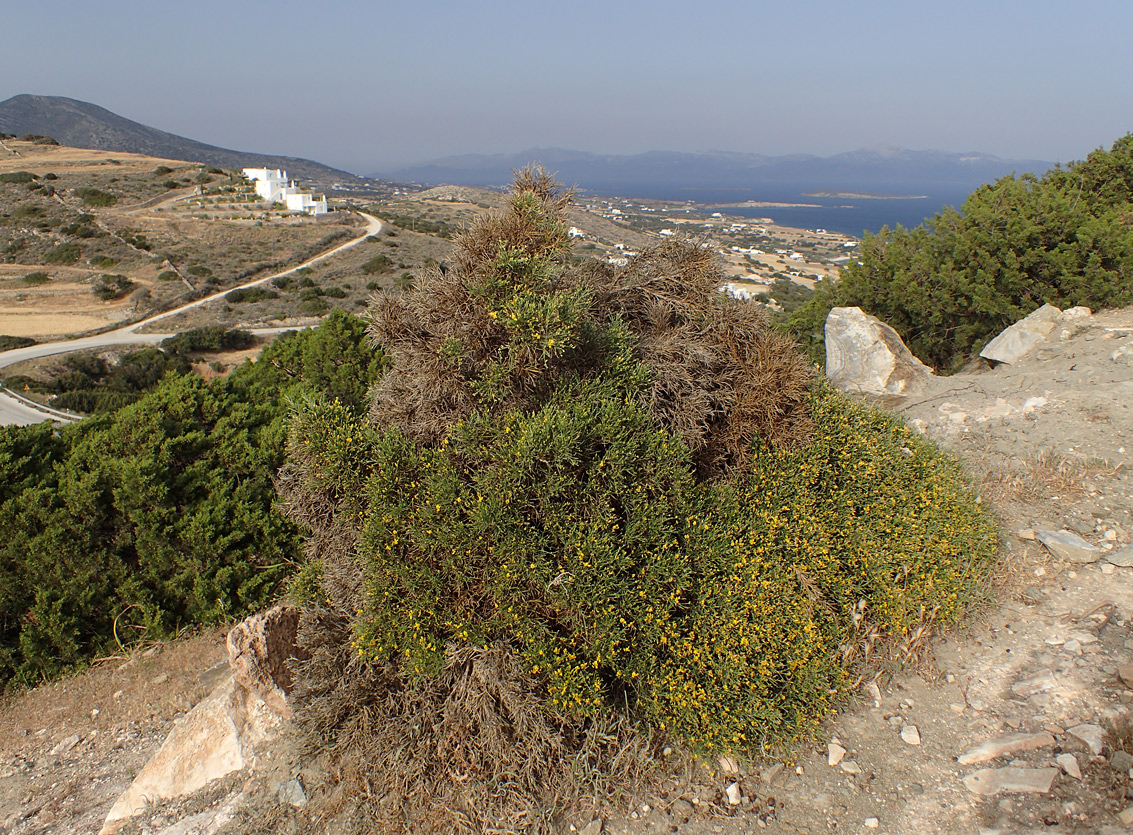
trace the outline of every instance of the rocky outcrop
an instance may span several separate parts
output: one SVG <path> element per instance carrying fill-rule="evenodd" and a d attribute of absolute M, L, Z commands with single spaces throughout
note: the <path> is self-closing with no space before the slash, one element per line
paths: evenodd
<path fill-rule="evenodd" d="M 1088 323 L 1092 316 L 1090 309 L 1085 307 L 1076 307 L 1063 311 L 1051 304 L 1045 304 L 1023 319 L 1008 327 L 997 336 L 980 352 L 980 356 L 994 363 L 1013 364 L 1029 354 L 1039 345 L 1051 337 L 1057 329 L 1058 339 L 1068 339 Z"/>
<path fill-rule="evenodd" d="M 290 606 L 279 606 L 239 623 L 228 635 L 229 664 L 232 672 L 213 692 L 179 720 L 161 747 L 111 808 L 99 835 L 111 835 L 153 801 L 189 795 L 217 779 L 255 765 L 257 748 L 276 737 L 292 712 L 286 698 L 292 682 L 286 662 L 296 654 L 295 639 L 299 613 Z"/>
<path fill-rule="evenodd" d="M 841 390 L 869 394 L 904 394 L 915 390 L 919 384 L 932 375 L 932 371 L 911 354 L 894 329 L 856 307 L 832 308 L 825 325 L 826 374 L 832 383 Z"/>
<path fill-rule="evenodd" d="M 292 684 L 288 661 L 295 656 L 299 613 L 296 607 L 281 605 L 249 618 L 232 629 L 227 638 L 229 662 L 235 681 L 247 691 L 256 695 L 283 717 L 290 718 L 291 712 L 287 700 Z"/>

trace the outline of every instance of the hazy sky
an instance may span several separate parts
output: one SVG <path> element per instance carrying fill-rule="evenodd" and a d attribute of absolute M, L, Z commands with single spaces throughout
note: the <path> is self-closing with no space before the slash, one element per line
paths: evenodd
<path fill-rule="evenodd" d="M 512 152 L 539 145 L 623 154 L 660 149 L 829 154 L 882 144 L 1060 161 L 1077 159 L 1133 130 L 1133 4 L 1126 0 L 990 0 L 928 3 L 917 0 L 781 0 L 777 2 L 718 0 L 577 0 L 551 3 L 513 0 L 254 1 L 0 0 L 0 100 L 21 93 L 67 96 L 96 103 L 123 116 L 184 136 L 233 149 L 307 157 L 358 173 L 381 171 L 447 154 Z"/>

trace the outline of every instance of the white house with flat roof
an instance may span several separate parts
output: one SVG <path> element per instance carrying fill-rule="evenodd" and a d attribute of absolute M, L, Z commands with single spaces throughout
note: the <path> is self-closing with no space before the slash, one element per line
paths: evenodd
<path fill-rule="evenodd" d="M 328 211 L 325 195 L 306 192 L 299 192 L 292 194 L 288 194 L 285 198 L 285 203 L 289 211 L 304 212 L 315 215 L 327 213 Z"/>
<path fill-rule="evenodd" d="M 284 204 L 289 211 L 305 212 L 314 215 L 327 213 L 328 209 L 325 195 L 314 195 L 299 187 L 289 179 L 287 173 L 279 169 L 253 168 L 244 168 L 243 172 L 244 176 L 255 183 L 255 191 L 264 201 Z"/>

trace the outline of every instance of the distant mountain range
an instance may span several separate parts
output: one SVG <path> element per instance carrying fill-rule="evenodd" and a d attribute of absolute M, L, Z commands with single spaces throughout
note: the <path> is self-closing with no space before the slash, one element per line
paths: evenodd
<path fill-rule="evenodd" d="M 0 133 L 20 135 L 29 133 L 50 136 L 62 144 L 74 147 L 136 153 L 162 158 L 198 162 L 226 169 L 240 169 L 245 167 L 283 168 L 293 177 L 322 185 L 334 183 L 357 184 L 362 181 L 354 175 L 307 159 L 230 150 L 195 141 L 132 121 L 94 104 L 63 97 L 22 94 L 0 102 Z"/>
<path fill-rule="evenodd" d="M 685 152 L 655 151 L 632 155 L 606 155 L 556 148 L 535 148 L 512 154 L 451 156 L 375 176 L 416 183 L 491 186 L 509 184 L 514 170 L 537 161 L 556 173 L 560 181 L 599 193 L 646 197 L 666 190 L 673 200 L 681 190 L 743 190 L 765 188 L 778 190 L 838 192 L 847 191 L 874 194 L 909 194 L 945 190 L 966 192 L 1006 174 L 1045 171 L 1052 163 L 1036 160 L 1010 160 L 980 153 L 955 153 L 882 147 L 823 157 L 804 154 L 777 156 L 737 152 Z"/>
<path fill-rule="evenodd" d="M 740 199 L 753 199 L 752 190 L 771 193 L 770 200 L 811 192 L 892 195 L 966 193 L 1005 174 L 1045 171 L 1052 163 L 1036 160 L 1011 160 L 980 153 L 955 153 L 879 147 L 824 157 L 802 154 L 775 156 L 738 152 L 688 152 L 654 151 L 633 155 L 608 155 L 557 148 L 534 148 L 511 154 L 452 156 L 370 177 L 434 185 L 507 186 L 514 170 L 537 161 L 556 173 L 561 181 L 595 193 L 624 196 L 725 200 L 731 191 Z M 139 153 L 163 158 L 193 161 L 228 169 L 250 166 L 284 168 L 293 176 L 325 187 L 333 183 L 364 185 L 367 180 L 311 160 L 231 150 L 195 141 L 129 120 L 94 104 L 64 97 L 21 94 L 0 103 L 0 132 L 18 135 L 29 133 L 51 136 L 64 145 L 102 150 Z M 693 192 L 717 192 L 711 199 Z"/>

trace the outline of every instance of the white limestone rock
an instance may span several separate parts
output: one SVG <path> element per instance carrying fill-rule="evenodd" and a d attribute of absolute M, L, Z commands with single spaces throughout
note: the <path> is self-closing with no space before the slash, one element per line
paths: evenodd
<path fill-rule="evenodd" d="M 901 394 L 915 391 L 923 381 L 932 375 L 932 370 L 911 354 L 895 330 L 857 307 L 839 307 L 831 310 L 825 323 L 826 375 L 835 386 L 841 390 L 869 394 Z"/>
<path fill-rule="evenodd" d="M 130 818 L 143 811 L 149 802 L 191 794 L 213 781 L 251 765 L 255 761 L 254 746 L 277 734 L 282 718 L 262 700 L 239 689 L 232 678 L 228 678 L 177 723 L 158 752 L 146 765 L 112 807 L 99 835 L 112 835 Z"/>
<path fill-rule="evenodd" d="M 982 769 L 964 778 L 963 782 L 966 788 L 977 794 L 987 796 L 1003 793 L 1047 793 L 1060 769 L 1050 767 L 1042 768 L 1028 768 L 1006 767 L 997 769 L 993 768 Z"/>
<path fill-rule="evenodd" d="M 961 755 L 957 761 L 962 765 L 967 765 L 985 762 L 1013 753 L 1041 748 L 1054 745 L 1055 741 L 1053 736 L 1049 733 L 1044 732 L 1035 734 L 1022 733 L 1009 735 L 998 739 L 988 740 L 980 744 Z"/>
<path fill-rule="evenodd" d="M 1096 756 L 1102 754 L 1104 747 L 1105 730 L 1100 726 L 1093 723 L 1084 723 L 1067 729 L 1067 735 L 1080 743 Z"/>
<path fill-rule="evenodd" d="M 992 362 L 1012 364 L 1017 362 L 1029 353 L 1039 344 L 1062 322 L 1063 312 L 1058 308 L 1049 304 L 1045 304 L 1023 319 L 1008 327 L 997 336 L 980 352 L 980 356 Z"/>

